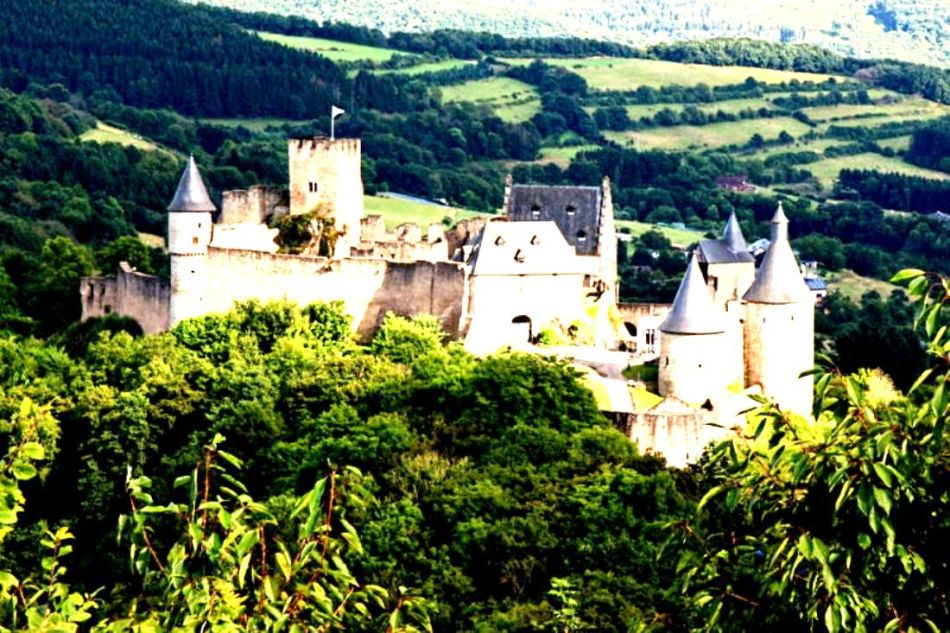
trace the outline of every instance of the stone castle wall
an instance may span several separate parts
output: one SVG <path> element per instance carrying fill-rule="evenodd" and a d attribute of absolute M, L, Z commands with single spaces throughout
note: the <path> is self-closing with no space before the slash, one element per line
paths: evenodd
<path fill-rule="evenodd" d="M 360 337 L 369 338 L 388 311 L 403 315 L 426 313 L 439 317 L 449 335 L 458 336 L 465 299 L 467 279 L 463 266 L 449 262 L 424 262 L 402 263 L 373 258 L 346 258 L 341 260 L 240 250 L 209 248 L 207 256 L 205 306 L 206 312 L 226 312 L 237 302 L 255 299 L 266 301 L 288 300 L 304 305 L 316 301 L 343 301 Z"/>
<path fill-rule="evenodd" d="M 169 314 L 170 286 L 169 282 L 154 276 L 136 272 L 123 262 L 115 276 L 82 278 L 80 286 L 80 292 L 82 307 L 82 320 L 116 314 L 135 319 L 146 333 L 158 333 L 169 329 Z"/>
<path fill-rule="evenodd" d="M 662 412 L 655 413 L 647 412 L 630 413 L 610 412 L 607 415 L 617 428 L 638 445 L 640 452 L 662 455 L 670 466 L 684 467 L 698 459 L 706 445 L 714 439 L 708 431 L 708 424 L 714 421 L 714 417 L 703 411 L 686 413 Z"/>
<path fill-rule="evenodd" d="M 234 190 L 222 192 L 222 198 L 221 213 L 217 223 L 223 225 L 250 223 L 258 224 L 262 223 L 280 207 L 286 203 L 283 192 L 279 188 L 262 185 L 257 185 L 244 190 Z"/>

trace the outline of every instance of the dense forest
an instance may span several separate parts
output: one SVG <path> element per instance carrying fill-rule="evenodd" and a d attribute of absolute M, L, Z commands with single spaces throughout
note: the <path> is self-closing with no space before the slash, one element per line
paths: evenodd
<path fill-rule="evenodd" d="M 30 3 L 3 0 L 0 5 L 0 66 L 4 85 L 21 90 L 31 78 L 46 83 L 58 83 L 89 96 L 100 91 L 119 95 L 129 105 L 147 108 L 171 107 L 184 114 L 214 116 L 282 116 L 300 119 L 329 109 L 330 103 L 341 99 L 348 87 L 341 71 L 328 60 L 266 43 L 237 27 L 217 20 L 205 11 L 167 0 L 120 2 L 74 1 L 58 0 Z"/>
<path fill-rule="evenodd" d="M 693 469 L 677 472 L 637 450 L 601 417 L 574 369 L 559 361 L 514 353 L 472 358 L 456 344 L 445 344 L 434 319 L 389 317 L 369 346 L 356 345 L 340 307 L 249 304 L 227 314 L 186 321 L 165 335 L 135 338 L 117 318 L 66 333 L 63 346 L 8 335 L 0 339 L 0 406 L 9 422 L 0 430 L 7 456 L 0 468 L 0 623 L 10 628 L 75 630 L 84 621 L 98 622 L 96 630 L 227 628 L 231 630 L 278 630 L 281 625 L 323 626 L 328 630 L 694 630 L 709 625 L 723 631 L 879 628 L 938 629 L 950 621 L 945 591 L 948 451 L 940 436 L 948 407 L 950 371 L 943 351 L 925 363 L 937 365 L 905 396 L 881 373 L 822 374 L 817 381 L 816 424 L 764 405 L 747 432 L 727 441 Z M 912 271 L 903 275 L 935 353 L 945 342 L 947 296 L 937 280 Z"/>

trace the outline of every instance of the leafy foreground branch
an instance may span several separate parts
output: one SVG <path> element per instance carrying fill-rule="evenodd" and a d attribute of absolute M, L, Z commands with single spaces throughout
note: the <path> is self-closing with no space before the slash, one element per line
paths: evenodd
<path fill-rule="evenodd" d="M 950 560 L 946 546 L 950 534 L 950 450 L 944 436 L 950 398 L 950 338 L 948 332 L 949 280 L 910 270 L 899 273 L 893 281 L 904 282 L 917 306 L 916 325 L 924 330 L 933 362 L 905 397 L 895 389 L 886 376 L 866 370 L 847 377 L 831 370 L 820 373 L 816 382 L 816 419 L 812 422 L 769 405 L 760 409 L 743 433 L 717 447 L 704 467 L 712 485 L 699 504 L 696 520 L 682 523 L 668 546 L 683 546 L 680 568 L 685 578 L 683 589 L 705 613 L 709 629 L 729 631 L 821 629 L 832 631 L 939 631 L 950 625 Z"/>
<path fill-rule="evenodd" d="M 277 500 L 268 505 L 254 501 L 235 475 L 242 461 L 218 447 L 223 438 L 217 436 L 191 474 L 175 480 L 174 487 L 186 491 L 186 502 L 157 505 L 149 492 L 152 482 L 145 476 L 127 478 L 127 488 L 132 512 L 120 519 L 120 537 L 129 540 L 131 564 L 142 582 L 141 593 L 129 603 L 125 617 L 103 619 L 90 628 L 96 631 L 328 631 L 346 628 L 411 633 L 431 629 L 424 600 L 404 593 L 393 598 L 382 586 L 361 583 L 346 563 L 362 555 L 362 546 L 356 530 L 346 518 L 348 511 L 373 502 L 356 468 L 334 470 L 300 498 Z M 99 605 L 94 597 L 73 592 L 61 580 L 65 570 L 59 560 L 71 551 L 69 530 L 62 528 L 47 534 L 44 544 L 51 552 L 42 562 L 44 574 L 22 581 L 7 572 L 0 572 L 3 608 L 0 624 L 1 631 L 76 631 L 81 623 L 91 620 Z M 22 409 L 24 441 L 12 448 L 0 476 L 0 539 L 9 532 L 24 501 L 18 484 L 37 475 L 33 462 L 44 458 L 43 445 L 30 440 L 43 413 L 27 402 Z M 169 533 L 180 535 L 169 548 L 159 545 Z"/>

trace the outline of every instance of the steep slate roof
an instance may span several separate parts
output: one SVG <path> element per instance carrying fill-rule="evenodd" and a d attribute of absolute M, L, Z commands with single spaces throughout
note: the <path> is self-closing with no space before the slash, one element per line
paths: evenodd
<path fill-rule="evenodd" d="M 725 227 L 722 238 L 718 240 L 700 240 L 699 255 L 703 262 L 715 264 L 724 263 L 743 263 L 754 262 L 754 258 L 750 253 L 736 216 L 732 212 Z"/>
<path fill-rule="evenodd" d="M 183 172 L 173 199 L 167 208 L 171 212 L 213 212 L 217 209 L 211 201 L 204 184 L 193 156 L 190 156 Z"/>
<path fill-rule="evenodd" d="M 780 202 L 772 221 L 772 237 L 770 245 L 757 272 L 755 280 L 743 297 L 748 302 L 771 304 L 788 304 L 807 300 L 812 301 L 811 292 L 806 285 L 788 240 L 788 221 Z"/>
<path fill-rule="evenodd" d="M 554 221 L 568 243 L 575 248 L 578 255 L 595 255 L 598 251 L 602 192 L 600 187 L 577 186 L 512 185 L 505 213 L 512 222 L 537 221 Z"/>
<path fill-rule="evenodd" d="M 472 258 L 473 275 L 527 275 L 582 274 L 588 271 L 565 240 L 555 223 L 551 221 L 531 222 L 513 222 L 495 221 L 486 225 Z"/>
<path fill-rule="evenodd" d="M 693 255 L 676 295 L 670 312 L 659 327 L 662 332 L 680 334 L 709 334 L 725 332 L 725 314 L 714 303 L 699 267 L 697 257 Z"/>

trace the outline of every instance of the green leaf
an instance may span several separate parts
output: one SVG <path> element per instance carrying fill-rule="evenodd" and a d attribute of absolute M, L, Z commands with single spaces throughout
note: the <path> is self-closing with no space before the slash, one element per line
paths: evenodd
<path fill-rule="evenodd" d="M 877 504 L 883 511 L 885 515 L 889 515 L 892 508 L 892 496 L 890 492 L 874 486 L 873 491 L 874 497 Z"/>
<path fill-rule="evenodd" d="M 22 461 L 17 461 L 12 464 L 11 469 L 13 476 L 18 480 L 24 481 L 29 480 L 35 477 L 37 473 L 36 468 L 30 463 Z"/>
<path fill-rule="evenodd" d="M 832 602 L 826 608 L 824 616 L 824 624 L 830 633 L 837 633 L 841 628 L 840 616 L 838 612 L 837 605 Z"/>
<path fill-rule="evenodd" d="M 838 512 L 844 503 L 850 495 L 852 484 L 852 480 L 848 479 L 842 486 L 836 501 L 835 506 L 835 512 Z"/>
<path fill-rule="evenodd" d="M 936 302 L 929 310 L 925 322 L 925 330 L 928 337 L 933 338 L 937 328 L 938 318 L 942 308 L 942 304 Z"/>
<path fill-rule="evenodd" d="M 18 579 L 10 573 L 6 571 L 0 571 L 0 590 L 6 591 L 11 588 L 19 585 Z"/>
<path fill-rule="evenodd" d="M 723 492 L 727 487 L 723 485 L 719 485 L 712 488 L 704 495 L 700 501 L 697 506 L 697 512 L 701 512 L 705 505 L 715 497 Z"/>
<path fill-rule="evenodd" d="M 24 457 L 33 460 L 40 460 L 44 459 L 45 453 L 44 447 L 39 442 L 28 442 L 23 444 L 20 450 Z"/>
<path fill-rule="evenodd" d="M 275 559 L 278 566 L 279 567 L 284 579 L 290 580 L 292 576 L 292 568 L 290 559 L 286 553 L 282 552 L 277 552 Z"/>
<path fill-rule="evenodd" d="M 890 282 L 896 284 L 925 275 L 925 271 L 918 269 L 914 269 L 902 269 L 892 276 Z"/>
<path fill-rule="evenodd" d="M 891 488 L 893 484 L 893 477 L 884 464 L 875 461 L 872 465 L 874 471 L 878 477 L 887 488 Z"/>

